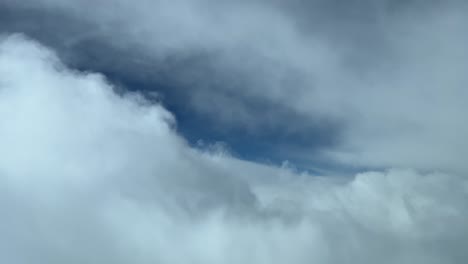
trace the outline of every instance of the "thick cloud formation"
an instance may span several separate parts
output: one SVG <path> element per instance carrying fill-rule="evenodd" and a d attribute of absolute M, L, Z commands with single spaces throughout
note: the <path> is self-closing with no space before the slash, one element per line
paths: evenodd
<path fill-rule="evenodd" d="M 217 148 L 203 150 L 191 149 L 175 131 L 173 116 L 160 105 L 150 103 L 137 94 L 118 95 L 102 75 L 70 70 L 60 62 L 54 52 L 22 36 L 2 36 L 0 47 L 0 262 L 13 264 L 34 263 L 324 263 L 465 263 L 467 258 L 468 232 L 465 221 L 468 216 L 468 181 L 463 177 L 441 173 L 422 174 L 409 170 L 395 170 L 361 173 L 351 179 L 314 177 L 296 172 L 288 167 L 276 168 L 235 159 Z"/>
<path fill-rule="evenodd" d="M 468 9 L 465 2 L 456 0 L 446 1 L 334 1 L 324 0 L 302 1 L 190 1 L 186 0 L 166 1 L 136 1 L 10 0 L 3 3 L 14 21 L 12 28 L 33 33 L 57 46 L 64 57 L 73 62 L 129 74 L 139 79 L 161 78 L 175 88 L 168 90 L 193 112 L 213 119 L 220 127 L 246 130 L 252 133 L 267 134 L 271 131 L 281 131 L 306 138 L 305 132 L 319 138 L 312 148 L 298 149 L 281 146 L 281 151 L 303 160 L 318 156 L 344 164 L 380 168 L 395 167 L 450 171 L 456 173 L 466 173 L 468 169 L 466 164 L 468 127 L 462 115 L 467 111 L 466 97 L 467 41 L 465 30 Z M 259 101 L 268 107 L 258 110 Z M 16 21 L 14 14 L 21 14 L 22 19 Z"/>

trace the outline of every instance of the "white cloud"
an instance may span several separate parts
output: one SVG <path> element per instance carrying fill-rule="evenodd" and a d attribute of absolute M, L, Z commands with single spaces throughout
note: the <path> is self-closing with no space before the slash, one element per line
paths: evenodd
<path fill-rule="evenodd" d="M 226 155 L 192 149 L 173 131 L 174 118 L 162 106 L 148 103 L 136 95 L 120 96 L 114 93 L 110 84 L 98 74 L 73 71 L 62 65 L 51 50 L 21 36 L 8 36 L 0 40 L 0 235 L 0 262 L 13 264 L 34 263 L 325 263 L 465 263 L 468 234 L 465 221 L 468 216 L 468 182 L 465 177 L 443 174 L 420 174 L 414 171 L 391 170 L 387 173 L 375 172 L 362 173 L 351 179 L 314 177 L 289 170 L 242 161 Z"/>

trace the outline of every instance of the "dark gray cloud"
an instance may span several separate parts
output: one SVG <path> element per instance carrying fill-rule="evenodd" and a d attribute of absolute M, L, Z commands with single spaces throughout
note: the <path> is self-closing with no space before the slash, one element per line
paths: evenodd
<path fill-rule="evenodd" d="M 134 50 L 120 40 L 113 42 L 114 36 L 109 36 L 109 31 L 93 32 L 96 26 L 83 19 L 67 16 L 62 12 L 51 9 L 4 3 L 0 9 L 2 21 L 0 30 L 4 32 L 22 32 L 55 49 L 59 55 L 68 65 L 77 69 L 102 72 L 109 78 L 126 89 L 145 92 L 156 91 L 167 107 L 174 112 L 179 120 L 178 125 L 185 136 L 195 142 L 199 139 L 224 141 L 230 144 L 239 155 L 251 158 L 270 159 L 275 162 L 289 157 L 277 151 L 288 145 L 292 148 L 302 146 L 314 151 L 327 146 L 331 146 L 338 140 L 339 126 L 338 121 L 316 119 L 296 112 L 292 107 L 267 100 L 262 97 L 234 92 L 242 87 L 251 87 L 265 85 L 260 81 L 255 81 L 257 73 L 254 69 L 223 64 L 222 58 L 217 51 L 198 49 L 187 52 L 172 54 L 158 59 L 138 50 Z M 285 84 L 301 86 L 301 76 L 286 65 L 277 65 L 288 73 L 284 80 Z M 231 106 L 229 112 L 217 110 L 225 105 Z M 200 122 L 206 123 L 204 127 L 198 127 Z M 284 127 L 283 120 L 288 120 L 288 125 Z"/>

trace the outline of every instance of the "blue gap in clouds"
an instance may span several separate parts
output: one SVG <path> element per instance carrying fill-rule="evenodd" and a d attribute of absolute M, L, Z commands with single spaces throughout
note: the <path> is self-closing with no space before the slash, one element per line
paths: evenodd
<path fill-rule="evenodd" d="M 325 171 L 349 171 L 353 168 L 341 168 L 334 164 L 318 158 L 313 161 L 292 156 L 287 149 L 294 151 L 294 149 L 313 152 L 325 146 L 334 144 L 338 137 L 338 128 L 333 126 L 311 127 L 304 126 L 304 132 L 292 134 L 280 129 L 274 130 L 263 130 L 257 133 L 250 133 L 241 127 L 223 127 L 214 119 L 193 109 L 187 102 L 187 98 L 181 97 L 178 93 L 183 89 L 172 87 L 168 84 L 159 83 L 155 81 L 150 82 L 132 78 L 124 73 L 100 70 L 110 81 L 131 92 L 137 92 L 148 95 L 156 91 L 163 99 L 157 100 L 177 118 L 177 130 L 193 147 L 199 147 L 198 141 L 202 141 L 207 144 L 213 144 L 219 142 L 226 144 L 230 153 L 241 159 L 253 161 L 267 164 L 280 165 L 286 160 L 300 171 L 307 171 L 313 174 L 321 174 Z M 251 99 L 246 102 L 247 107 L 253 107 L 257 111 L 282 111 L 275 106 Z M 290 123 L 285 125 L 296 125 L 300 122 L 308 122 L 290 113 L 282 114 L 289 115 Z M 312 168 L 311 163 L 314 163 Z"/>
<path fill-rule="evenodd" d="M 169 79 L 177 79 L 179 70 L 196 71 L 202 67 L 202 79 L 214 80 L 225 78 L 221 76 L 214 76 L 209 61 L 211 56 L 195 56 L 194 60 L 176 59 L 175 63 L 168 66 L 165 61 L 155 63 L 150 61 L 144 65 L 146 57 L 136 54 L 131 50 L 119 48 L 101 39 L 86 38 L 70 45 L 70 41 L 87 32 L 92 25 L 49 11 L 17 8 L 0 3 L 0 33 L 22 33 L 55 50 L 63 61 L 70 67 L 78 70 L 103 73 L 111 82 L 128 90 L 148 94 L 155 92 L 162 96 L 162 104 L 177 118 L 177 130 L 191 145 L 196 147 L 199 140 L 209 143 L 224 142 L 236 157 L 246 160 L 270 164 L 280 165 L 283 161 L 288 160 L 300 170 L 315 172 L 315 168 L 331 171 L 341 170 L 349 171 L 349 168 L 343 168 L 332 162 L 323 160 L 315 153 L 322 148 L 332 147 L 339 140 L 342 127 L 338 124 L 315 120 L 299 115 L 291 110 L 261 98 L 250 98 L 237 93 L 232 93 L 228 95 L 249 113 L 255 113 L 258 121 L 269 114 L 282 123 L 269 127 L 261 127 L 253 133 L 240 124 L 226 125 L 215 118 L 208 112 L 201 112 L 189 104 L 190 95 L 188 84 L 178 84 Z M 158 71 L 172 75 L 167 80 L 158 76 Z M 242 79 L 242 73 L 233 73 L 235 78 Z M 297 153 L 306 153 L 315 158 L 304 157 Z M 247 81 L 240 85 L 253 85 Z M 215 80 L 214 85 L 220 85 Z M 294 128 L 292 133 L 288 128 Z"/>

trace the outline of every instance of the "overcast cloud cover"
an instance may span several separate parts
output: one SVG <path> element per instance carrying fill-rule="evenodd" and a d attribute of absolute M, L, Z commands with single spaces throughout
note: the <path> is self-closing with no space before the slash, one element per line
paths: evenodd
<path fill-rule="evenodd" d="M 468 10 L 462 1 L 253 1 L 169 1 L 5 0 L 0 3 L 2 18 L 0 49 L 0 258 L 3 263 L 410 263 L 466 263 L 468 240 L 468 186 L 466 161 L 468 143 L 466 72 L 468 68 L 466 28 Z M 326 160 L 340 166 L 371 168 L 352 176 L 312 175 L 288 165 L 267 165 L 234 157 L 221 145 L 193 147 L 179 130 L 178 116 L 166 109 L 167 100 L 175 100 L 194 116 L 204 116 L 223 129 L 261 136 L 279 129 L 283 134 L 320 136 L 315 148 L 283 144 L 276 152 L 312 164 L 316 160 Z M 141 80 L 150 84 L 165 82 L 172 88 L 141 90 L 112 82 L 108 72 Z M 147 96 L 149 91 L 163 95 L 158 103 Z"/>

